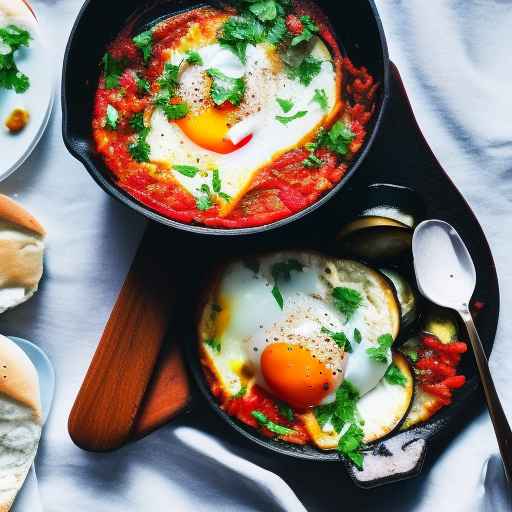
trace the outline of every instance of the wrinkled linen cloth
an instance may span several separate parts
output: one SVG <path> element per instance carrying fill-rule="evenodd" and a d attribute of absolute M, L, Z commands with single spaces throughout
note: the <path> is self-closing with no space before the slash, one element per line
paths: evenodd
<path fill-rule="evenodd" d="M 0 332 L 32 339 L 48 352 L 57 370 L 57 391 L 54 409 L 44 434 L 36 465 L 44 510 L 49 512 L 208 511 L 310 511 L 347 510 L 439 512 L 511 510 L 497 453 L 497 446 L 487 413 L 479 416 L 440 450 L 430 452 L 424 472 L 416 479 L 367 492 L 354 487 L 340 466 L 284 459 L 256 450 L 231 433 L 214 414 L 193 412 L 140 441 L 111 454 L 88 454 L 74 446 L 67 432 L 67 417 L 144 229 L 144 220 L 109 198 L 67 152 L 61 139 L 61 112 L 58 100 L 47 133 L 28 162 L 0 186 L 0 192 L 15 196 L 41 219 L 49 233 L 45 278 L 34 300 L 0 317 Z M 418 121 L 436 156 L 475 210 L 493 249 L 501 284 L 502 316 L 490 365 L 505 407 L 512 416 L 512 322 L 507 314 L 512 304 L 512 269 L 510 262 L 512 219 L 512 57 L 512 0 L 376 0 L 388 38 L 391 56 L 401 73 Z M 33 2 L 55 52 L 56 77 L 60 77 L 62 59 L 68 35 L 82 2 L 78 0 L 38 0 Z M 31 512 L 37 508 L 27 507 L 16 512 Z"/>

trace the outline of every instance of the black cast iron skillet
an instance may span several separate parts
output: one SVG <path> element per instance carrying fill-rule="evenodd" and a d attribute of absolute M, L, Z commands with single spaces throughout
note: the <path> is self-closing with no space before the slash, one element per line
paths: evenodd
<path fill-rule="evenodd" d="M 99 64 L 107 46 L 125 26 L 128 19 L 135 17 L 135 29 L 137 33 L 163 17 L 208 4 L 197 0 L 156 0 L 152 1 L 128 0 L 121 2 L 103 2 L 99 0 L 88 0 L 84 5 L 72 30 L 64 58 L 62 85 L 63 139 L 69 151 L 84 164 L 88 172 L 105 191 L 123 203 L 149 219 L 170 227 L 202 235 L 244 235 L 260 233 L 286 225 L 307 215 L 328 202 L 341 190 L 355 173 L 369 151 L 380 125 L 389 94 L 389 62 L 385 38 L 379 17 L 372 0 L 361 0 L 344 7 L 342 17 L 335 2 L 325 0 L 317 2 L 329 16 L 342 48 L 355 65 L 366 67 L 380 85 L 376 100 L 374 117 L 365 143 L 351 164 L 345 178 L 317 202 L 294 215 L 271 224 L 253 228 L 227 229 L 217 229 L 182 223 L 166 218 L 140 202 L 118 187 L 100 155 L 96 152 L 92 134 L 91 123 L 94 97 L 100 73 Z"/>

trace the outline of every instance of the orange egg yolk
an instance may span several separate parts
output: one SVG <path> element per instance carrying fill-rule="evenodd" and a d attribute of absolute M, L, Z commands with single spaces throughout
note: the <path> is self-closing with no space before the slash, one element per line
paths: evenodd
<path fill-rule="evenodd" d="M 182 119 L 176 121 L 177 124 L 189 139 L 201 147 L 222 154 L 227 154 L 236 151 L 248 143 L 252 137 L 251 134 L 236 145 L 226 138 L 230 127 L 228 121 L 229 114 L 233 107 L 227 106 L 223 107 L 209 107 L 205 109 L 200 113 L 196 115 L 189 115 Z"/>
<path fill-rule="evenodd" d="M 276 397 L 299 409 L 303 410 L 320 404 L 323 399 L 334 390 L 334 380 L 332 374 L 323 363 L 313 356 L 310 351 L 297 345 L 282 343 L 274 343 L 266 347 L 261 356 L 261 371 L 267 384 Z"/>

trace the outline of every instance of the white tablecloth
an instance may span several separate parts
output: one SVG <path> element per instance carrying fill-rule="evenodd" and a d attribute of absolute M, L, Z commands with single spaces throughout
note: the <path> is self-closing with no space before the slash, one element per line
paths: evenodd
<path fill-rule="evenodd" d="M 58 100 L 47 133 L 33 155 L 19 171 L 0 185 L 0 192 L 15 196 L 39 217 L 49 231 L 46 276 L 35 299 L 0 318 L 0 332 L 29 338 L 47 350 L 57 369 L 57 392 L 55 406 L 41 444 L 37 466 L 44 511 L 65 512 L 72 510 L 101 512 L 150 511 L 241 511 L 302 510 L 300 500 L 308 511 L 343 509 L 449 512 L 499 509 L 493 486 L 500 478 L 499 467 L 492 461 L 486 474 L 486 460 L 498 449 L 486 414 L 472 422 L 444 451 L 432 455 L 435 462 L 416 480 L 369 492 L 355 489 L 337 465 L 320 465 L 290 460 L 274 460 L 270 454 L 255 453 L 242 442 L 231 445 L 222 440 L 223 427 L 216 419 L 201 429 L 187 416 L 147 438 L 115 453 L 99 455 L 83 452 L 74 446 L 67 433 L 68 414 L 134 253 L 144 226 L 142 219 L 110 199 L 94 183 L 79 163 L 68 154 L 61 140 L 61 112 Z M 378 0 L 392 58 L 399 67 L 419 122 L 437 157 L 474 208 L 493 248 L 501 284 L 502 318 L 490 365 L 506 408 L 512 414 L 512 324 L 507 313 L 512 301 L 512 273 L 510 262 L 512 215 L 512 57 L 512 0 Z M 56 73 L 59 77 L 66 40 L 82 0 L 39 0 L 33 2 L 55 50 Z"/>

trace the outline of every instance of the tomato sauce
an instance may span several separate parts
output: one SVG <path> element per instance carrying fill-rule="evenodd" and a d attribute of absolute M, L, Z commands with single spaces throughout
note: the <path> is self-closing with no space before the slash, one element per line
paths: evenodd
<path fill-rule="evenodd" d="M 324 161 L 320 168 L 306 168 L 303 163 L 310 153 L 304 149 L 295 149 L 281 156 L 257 172 L 245 193 L 228 215 L 221 214 L 219 206 L 215 204 L 204 212 L 196 207 L 196 198 L 156 164 L 150 162 L 139 163 L 133 159 L 128 148 L 138 138 L 128 121 L 134 114 L 151 109 L 151 95 L 159 91 L 158 78 L 162 73 L 167 57 L 167 50 L 177 45 L 193 23 L 198 22 L 206 26 L 209 18 L 219 17 L 219 11 L 204 8 L 190 11 L 164 21 L 154 28 L 152 57 L 148 64 L 144 64 L 142 55 L 131 39 L 131 27 L 127 27 L 107 50 L 113 58 L 124 62 L 126 66 L 119 78 L 119 87 L 109 89 L 105 87 L 105 76 L 101 76 L 95 99 L 92 127 L 97 149 L 120 187 L 139 201 L 164 216 L 177 221 L 228 229 L 260 226 L 280 220 L 299 212 L 317 201 L 344 178 L 350 161 L 360 149 L 366 137 L 366 128 L 374 112 L 374 100 L 378 85 L 364 67 L 358 68 L 341 55 L 337 42 L 328 25 L 305 8 L 298 10 L 299 15 L 306 11 L 317 21 L 322 39 L 331 48 L 340 86 L 344 88 L 342 117 L 349 125 L 355 137 L 350 145 L 348 156 L 342 159 L 326 149 L 318 149 L 314 155 Z M 107 129 L 106 120 L 108 104 L 119 112 L 119 121 L 116 130 Z M 140 78 L 149 81 L 149 93 L 144 95 L 138 89 L 137 82 Z M 226 10 L 226 15 L 234 14 Z"/>

